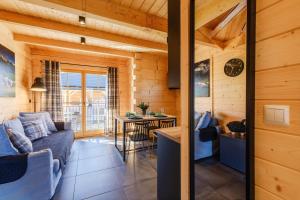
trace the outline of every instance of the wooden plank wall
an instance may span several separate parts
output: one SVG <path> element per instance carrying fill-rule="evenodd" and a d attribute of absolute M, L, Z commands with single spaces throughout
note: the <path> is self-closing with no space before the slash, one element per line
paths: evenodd
<path fill-rule="evenodd" d="M 129 68 L 130 64 L 129 59 L 120 58 L 116 57 L 106 57 L 93 55 L 89 55 L 70 52 L 60 51 L 48 49 L 38 48 L 35 47 L 31 49 L 32 58 L 33 74 L 32 73 L 33 78 L 37 77 L 42 75 L 42 70 L 40 60 L 48 59 L 62 62 L 78 64 L 86 65 L 99 66 L 113 66 L 118 67 L 119 71 L 119 78 L 120 100 L 120 114 L 123 115 L 130 110 L 130 87 L 129 83 L 130 81 Z M 39 101 L 38 103 L 38 108 L 40 108 Z M 82 70 L 86 67 L 81 67 Z"/>
<path fill-rule="evenodd" d="M 15 41 L 14 43 L 12 33 L 4 24 L 0 24 L 0 44 L 4 46 L 9 49 L 15 53 L 15 61 L 16 67 L 15 71 L 16 77 L 16 97 L 12 98 L 4 97 L 0 97 L 0 123 L 5 120 L 18 116 L 21 111 L 32 111 L 32 105 L 30 102 L 32 95 L 30 89 L 32 82 L 31 74 L 32 72 L 30 52 L 29 48 Z"/>
<path fill-rule="evenodd" d="M 255 172 L 256 200 L 300 200 L 300 104 L 300 17 L 299 13 L 300 9 L 300 4 L 299 0 L 261 0 L 257 2 L 257 17 L 256 70 L 256 111 L 255 134 Z M 263 106 L 270 104 L 286 105 L 290 106 L 290 126 L 282 126 L 265 124 L 263 118 Z"/>
<path fill-rule="evenodd" d="M 135 106 L 141 102 L 150 103 L 150 110 L 154 112 L 160 112 L 162 108 L 165 113 L 173 115 L 178 115 L 176 105 L 176 90 L 170 90 L 167 83 L 168 77 L 167 73 L 168 73 L 167 57 L 163 55 L 152 54 L 142 53 L 136 53 L 134 61 L 134 70 L 133 74 L 134 80 L 134 89 L 133 93 L 134 111 L 139 112 L 141 110 Z"/>
<path fill-rule="evenodd" d="M 216 118 L 218 118 L 222 126 L 226 127 L 225 126 L 228 122 L 236 120 L 241 120 L 245 118 L 246 100 L 246 70 L 243 71 L 242 74 L 236 77 L 229 77 L 225 75 L 224 70 L 224 66 L 226 62 L 233 58 L 239 58 L 243 60 L 246 65 L 246 52 L 245 45 L 242 45 L 236 48 L 230 48 L 223 50 L 218 49 L 201 45 L 195 49 L 195 62 L 197 62 L 208 59 L 211 59 L 211 92 L 210 97 L 196 97 L 195 102 L 195 108 L 197 112 L 213 111 L 212 112 Z"/>

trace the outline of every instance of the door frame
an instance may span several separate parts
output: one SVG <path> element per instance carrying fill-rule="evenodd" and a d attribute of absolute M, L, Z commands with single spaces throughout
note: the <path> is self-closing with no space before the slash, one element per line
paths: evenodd
<path fill-rule="evenodd" d="M 62 72 L 69 72 L 80 73 L 81 75 L 81 82 L 82 86 L 81 90 L 82 110 L 81 109 L 82 115 L 81 121 L 82 125 L 82 128 L 80 132 L 76 132 L 76 138 L 92 137 L 95 136 L 104 135 L 104 130 L 102 131 L 87 131 L 86 128 L 86 84 L 86 74 L 92 74 L 107 75 L 107 70 L 93 70 L 92 68 L 90 69 L 80 69 L 73 67 L 66 66 L 68 67 L 66 67 L 62 66 L 61 71 Z"/>
<path fill-rule="evenodd" d="M 255 140 L 254 132 L 255 124 L 255 53 L 256 31 L 256 0 L 247 0 L 247 19 L 246 60 L 246 74 L 246 117 L 247 121 L 246 134 L 246 197 L 247 200 L 255 200 L 255 193 L 254 189 L 255 181 L 254 167 L 255 167 L 254 153 L 255 145 L 254 146 Z M 195 9 L 195 0 L 190 0 L 190 31 L 189 52 L 190 50 L 189 59 L 190 68 L 189 73 L 190 78 L 189 85 L 190 90 L 189 93 L 189 101 L 190 105 L 189 114 L 190 119 L 194 119 L 194 108 L 195 110 L 194 101 L 194 55 L 195 49 L 194 45 L 195 37 L 194 31 L 195 19 L 194 15 Z M 195 200 L 195 194 L 194 151 L 194 139 L 193 135 L 194 133 L 192 128 L 190 128 L 189 140 L 190 144 L 189 168 L 190 170 L 190 200 Z M 194 127 L 194 120 L 190 120 L 189 127 Z"/>

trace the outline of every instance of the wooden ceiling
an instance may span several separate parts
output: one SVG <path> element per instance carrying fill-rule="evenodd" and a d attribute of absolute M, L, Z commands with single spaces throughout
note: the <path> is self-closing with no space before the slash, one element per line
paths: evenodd
<path fill-rule="evenodd" d="M 0 21 L 8 26 L 13 32 L 16 40 L 33 45 L 38 45 L 71 49 L 109 54 L 130 57 L 132 52 L 167 52 L 167 0 L 0 0 Z M 206 9 L 217 14 L 210 16 L 203 24 L 203 19 L 197 30 L 197 41 L 201 44 L 222 48 L 231 40 L 239 36 L 242 29 L 245 23 L 246 17 L 244 10 L 236 13 L 223 27 L 215 33 L 213 32 L 238 6 L 241 0 L 199 0 L 200 4 L 196 4 L 198 9 Z M 86 17 L 86 25 L 80 25 L 78 21 L 78 15 L 82 15 Z M 86 45 L 79 45 L 80 37 L 86 37 Z M 217 9 L 212 5 L 226 7 L 225 11 L 222 9 Z M 231 1 L 227 4 L 225 1 Z"/>

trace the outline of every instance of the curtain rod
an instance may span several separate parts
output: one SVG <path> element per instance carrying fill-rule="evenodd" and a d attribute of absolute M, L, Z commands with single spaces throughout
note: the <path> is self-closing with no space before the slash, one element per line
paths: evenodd
<path fill-rule="evenodd" d="M 101 66 L 89 65 L 85 65 L 73 63 L 62 62 L 58 62 L 61 64 L 72 65 L 78 66 L 91 67 L 103 68 L 107 69 L 108 67 Z M 43 63 L 43 60 L 40 60 L 41 63 Z"/>

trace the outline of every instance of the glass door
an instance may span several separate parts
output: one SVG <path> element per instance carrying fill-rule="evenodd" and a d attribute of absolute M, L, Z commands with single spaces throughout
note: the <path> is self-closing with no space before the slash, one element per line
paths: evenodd
<path fill-rule="evenodd" d="M 85 120 L 86 134 L 89 135 L 93 135 L 99 133 L 103 133 L 104 131 L 105 126 L 106 110 L 106 80 L 107 76 L 103 74 L 90 73 L 86 73 L 85 76 Z"/>
<path fill-rule="evenodd" d="M 82 74 L 79 72 L 61 72 L 61 85 L 63 109 L 64 121 L 67 121 L 72 123 L 72 129 L 75 131 L 77 136 L 83 136 L 83 120 L 82 116 L 83 100 L 82 95 L 83 97 L 83 85 Z"/>
<path fill-rule="evenodd" d="M 107 75 L 102 73 L 98 73 L 81 71 L 62 71 L 61 74 L 61 83 L 63 100 L 63 104 L 64 120 L 72 122 L 72 127 L 75 132 L 77 137 L 82 137 L 93 136 L 98 135 L 104 133 L 105 126 L 106 110 L 106 83 Z"/>

